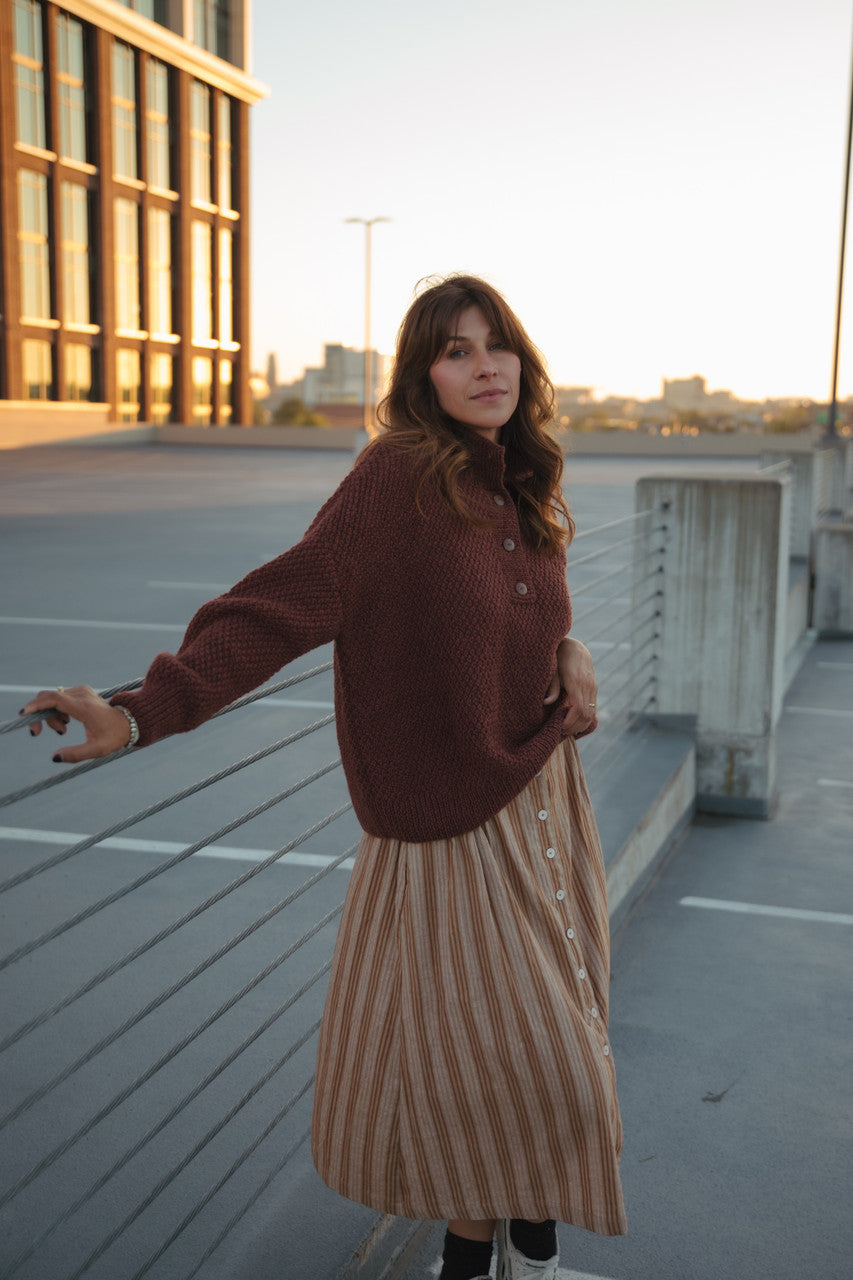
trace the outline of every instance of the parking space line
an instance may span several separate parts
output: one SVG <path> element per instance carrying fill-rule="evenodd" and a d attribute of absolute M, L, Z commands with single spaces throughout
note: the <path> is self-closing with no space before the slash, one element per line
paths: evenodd
<path fill-rule="evenodd" d="M 853 662 L 833 661 L 818 661 L 816 664 L 818 668 L 827 669 L 840 669 L 853 670 Z"/>
<path fill-rule="evenodd" d="M 680 900 L 680 905 L 715 910 L 835 924 L 853 925 L 853 914 L 839 913 L 806 909 L 777 907 L 760 904 L 695 897 L 685 897 Z"/>
<path fill-rule="evenodd" d="M 847 781 L 838 779 L 824 778 L 817 779 L 817 785 L 825 787 L 831 787 L 849 789 L 853 790 L 853 781 Z"/>
<path fill-rule="evenodd" d="M 284 699 L 269 697 L 247 705 L 260 708 L 266 707 L 329 710 L 334 709 L 334 702 L 325 700 Z M 9 693 L 34 694 L 41 688 L 50 688 L 50 682 L 46 684 L 38 685 L 34 684 L 24 685 L 0 684 L 0 693 Z"/>
<path fill-rule="evenodd" d="M 0 624 L 13 625 L 96 629 L 101 630 L 127 630 L 184 632 L 187 624 L 163 624 L 157 623 L 45 618 L 41 617 L 0 616 Z"/>
<path fill-rule="evenodd" d="M 171 856 L 181 853 L 191 845 L 184 843 L 115 837 L 109 837 L 95 845 L 95 849 L 122 852 L 135 852 Z M 88 838 L 85 834 L 36 829 L 7 827 L 0 827 L 0 840 L 64 846 L 68 847 Z M 271 856 L 275 850 L 232 847 L 213 844 L 191 856 L 254 862 L 259 862 Z M 336 855 L 325 855 L 296 850 L 283 856 L 281 866 L 325 867 L 331 863 Z M 354 860 L 350 858 L 341 863 L 338 869 L 350 871 Z"/>
<path fill-rule="evenodd" d="M 205 583 L 152 580 L 146 584 L 149 588 L 162 589 L 180 589 L 209 591 L 218 593 L 226 591 L 234 584 L 230 583 Z"/>
<path fill-rule="evenodd" d="M 787 712 L 809 714 L 840 718 L 853 718 L 853 710 L 844 709 L 812 707 L 787 704 L 782 709 Z"/>

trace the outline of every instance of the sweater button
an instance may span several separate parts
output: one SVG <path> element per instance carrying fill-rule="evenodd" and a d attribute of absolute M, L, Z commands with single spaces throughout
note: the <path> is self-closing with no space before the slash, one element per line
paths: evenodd
<path fill-rule="evenodd" d="M 505 505 L 505 499 L 503 495 L 499 494 L 493 494 L 493 500 L 497 506 L 501 506 Z"/>
<path fill-rule="evenodd" d="M 505 538 L 502 544 L 504 549 L 508 552 L 512 552 L 515 548 L 515 544 L 514 540 L 510 538 Z"/>
<path fill-rule="evenodd" d="M 517 582 L 515 589 L 517 593 L 522 596 L 526 595 L 528 593 L 528 589 L 527 585 L 523 582 Z"/>

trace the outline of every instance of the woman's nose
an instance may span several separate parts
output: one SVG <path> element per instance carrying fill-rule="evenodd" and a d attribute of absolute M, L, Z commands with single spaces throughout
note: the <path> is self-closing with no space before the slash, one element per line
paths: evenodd
<path fill-rule="evenodd" d="M 484 351 L 478 355 L 476 367 L 476 372 L 478 377 L 487 377 L 492 375 L 497 372 L 497 365 L 492 354 L 488 351 Z"/>

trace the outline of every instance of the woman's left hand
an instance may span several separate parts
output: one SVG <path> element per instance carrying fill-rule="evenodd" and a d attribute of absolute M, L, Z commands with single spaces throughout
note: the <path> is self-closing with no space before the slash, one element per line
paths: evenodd
<path fill-rule="evenodd" d="M 546 705 L 553 703 L 559 698 L 561 689 L 565 691 L 568 701 L 564 725 L 565 732 L 575 737 L 591 732 L 598 726 L 596 712 L 597 686 L 592 659 L 588 649 L 578 640 L 568 637 L 560 642 L 557 651 L 557 667 L 544 701 Z"/>

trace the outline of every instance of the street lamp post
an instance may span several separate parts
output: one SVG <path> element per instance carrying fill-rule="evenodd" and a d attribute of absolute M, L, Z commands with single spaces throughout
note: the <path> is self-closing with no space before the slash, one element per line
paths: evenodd
<path fill-rule="evenodd" d="M 843 297 L 846 240 L 851 162 L 851 149 L 853 149 L 853 65 L 851 65 L 849 105 L 841 230 L 836 305 L 831 397 L 827 420 L 827 438 L 834 441 L 837 437 L 836 421 L 837 417 L 837 388 Z"/>
<path fill-rule="evenodd" d="M 373 376 L 371 342 L 371 230 L 374 224 L 392 221 L 387 217 L 379 216 L 368 219 L 357 217 L 346 218 L 344 222 L 362 224 L 365 229 L 365 304 L 364 337 L 364 429 L 371 438 L 375 433 L 373 418 Z"/>

